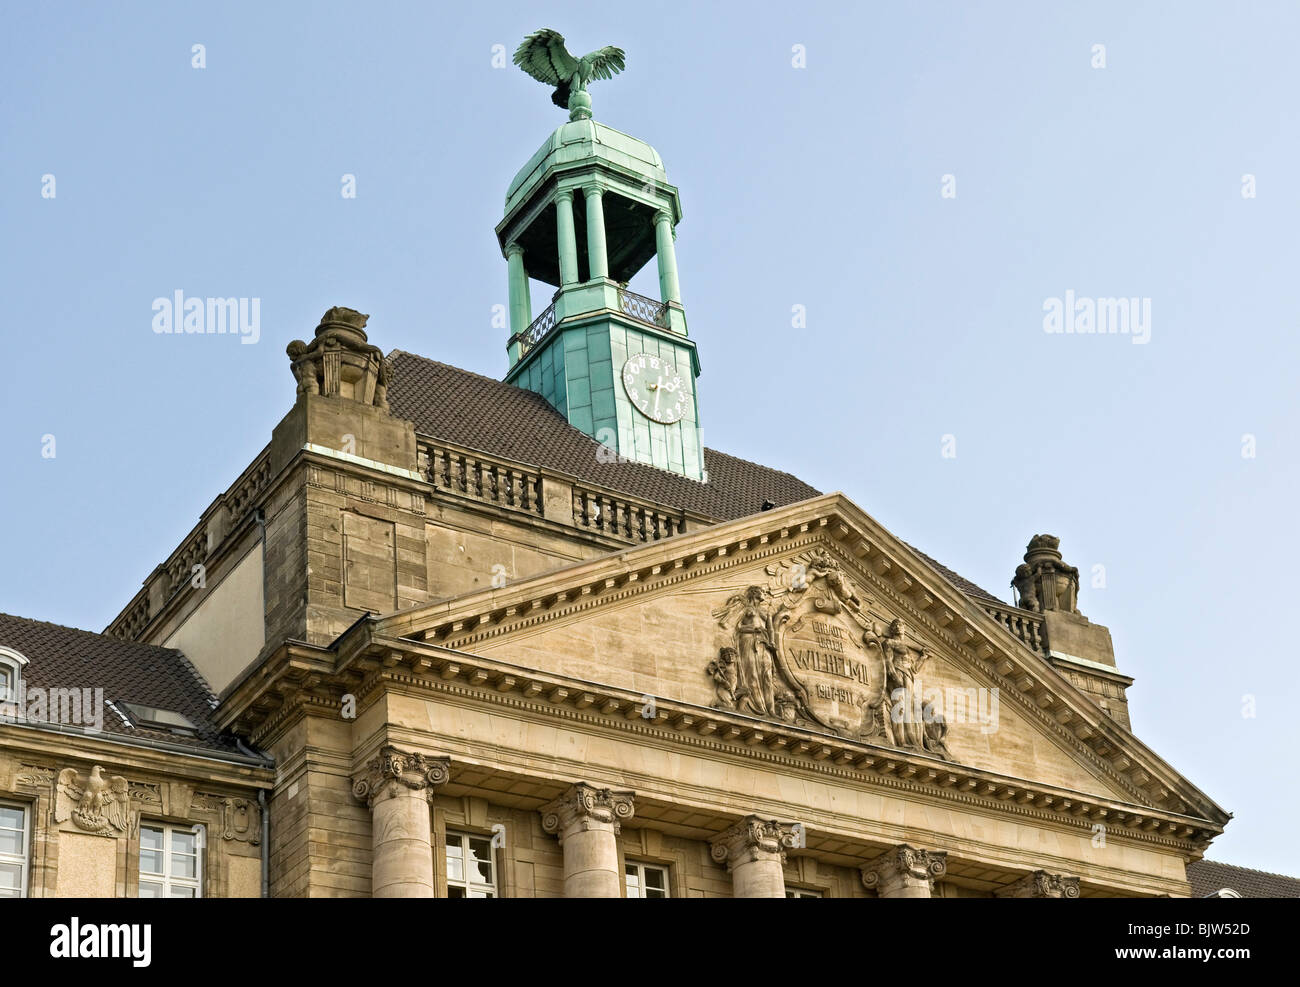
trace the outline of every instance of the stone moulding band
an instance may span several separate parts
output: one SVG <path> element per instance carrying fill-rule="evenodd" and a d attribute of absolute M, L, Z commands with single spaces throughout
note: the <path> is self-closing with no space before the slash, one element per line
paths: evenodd
<path fill-rule="evenodd" d="M 1107 819 L 1112 834 L 1172 846 L 1193 845 L 1215 834 L 1211 826 L 1189 817 L 1179 821 L 1163 810 L 1134 811 L 1134 807 L 1033 784 L 898 751 L 793 730 L 704 707 L 659 701 L 654 720 L 638 723 L 644 697 L 584 682 L 560 685 L 513 666 L 504 667 L 469 655 L 444 655 L 441 661 L 421 655 L 430 665 L 417 681 L 431 690 L 489 698 L 493 702 L 550 712 L 641 733 L 650 732 L 723 751 L 738 751 L 749 757 L 790 765 L 801 764 L 907 790 L 930 793 L 962 802 L 1090 830 L 1098 819 Z M 416 677 L 397 667 L 377 672 L 370 682 L 372 688 L 384 680 L 417 683 Z M 509 692 L 521 692 L 522 699 L 511 698 Z"/>
<path fill-rule="evenodd" d="M 416 471 L 404 469 L 311 443 L 303 446 L 303 451 L 323 456 L 340 461 L 422 483 L 427 482 L 426 478 Z"/>

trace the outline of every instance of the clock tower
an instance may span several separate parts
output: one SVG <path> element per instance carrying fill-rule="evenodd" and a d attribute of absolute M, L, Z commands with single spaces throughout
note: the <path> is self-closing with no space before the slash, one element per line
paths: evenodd
<path fill-rule="evenodd" d="M 604 444 L 610 456 L 639 462 L 705 481 L 696 385 L 700 370 L 695 344 L 688 336 L 674 252 L 675 227 L 682 215 L 678 190 L 669 183 L 660 156 L 650 145 L 590 119 L 590 99 L 584 90 L 568 97 L 571 120 L 554 131 L 511 182 L 497 236 L 508 267 L 510 312 L 507 382 L 540 394 L 574 426 Z M 626 284 L 653 258 L 658 263 L 658 299 L 630 292 Z M 550 306 L 533 317 L 529 281 L 534 279 L 555 287 Z"/>

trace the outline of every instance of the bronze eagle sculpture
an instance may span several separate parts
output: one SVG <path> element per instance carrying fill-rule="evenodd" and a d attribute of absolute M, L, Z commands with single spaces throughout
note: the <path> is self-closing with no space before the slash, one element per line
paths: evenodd
<path fill-rule="evenodd" d="M 618 47 L 606 46 L 576 59 L 565 47 L 565 40 L 559 32 L 549 29 L 542 29 L 526 37 L 514 54 L 513 62 L 536 80 L 556 87 L 551 100 L 558 106 L 569 109 L 571 120 L 590 118 L 590 98 L 587 94 L 587 84 L 594 79 L 610 79 L 625 68 L 625 52 Z"/>

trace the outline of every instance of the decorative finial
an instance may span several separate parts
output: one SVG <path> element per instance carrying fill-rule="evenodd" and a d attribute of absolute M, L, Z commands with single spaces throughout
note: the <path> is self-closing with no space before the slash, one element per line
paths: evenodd
<path fill-rule="evenodd" d="M 606 46 L 577 59 L 566 50 L 563 36 L 551 29 L 542 29 L 526 37 L 515 53 L 513 62 L 536 80 L 556 87 L 551 100 L 558 106 L 568 108 L 570 122 L 591 119 L 591 99 L 587 91 L 587 84 L 594 79 L 610 79 L 625 68 L 625 53 L 621 48 Z"/>
<path fill-rule="evenodd" d="M 1066 564 L 1059 549 L 1060 538 L 1046 534 L 1036 534 L 1030 541 L 1024 556 L 1024 564 L 1017 566 L 1011 585 L 1016 589 L 1019 607 L 1036 612 L 1059 610 L 1078 615 L 1077 600 L 1079 584 L 1078 569 Z"/>
<path fill-rule="evenodd" d="M 381 349 L 369 343 L 364 329 L 369 316 L 347 307 L 335 306 L 328 310 L 322 318 L 311 344 L 297 339 L 288 344 L 286 351 L 291 361 L 291 369 L 298 382 L 298 394 L 320 395 L 346 398 L 387 411 L 388 368 Z"/>

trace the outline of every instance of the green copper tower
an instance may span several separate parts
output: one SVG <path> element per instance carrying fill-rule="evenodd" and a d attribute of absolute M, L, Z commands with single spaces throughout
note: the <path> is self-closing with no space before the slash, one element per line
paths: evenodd
<path fill-rule="evenodd" d="M 673 232 L 682 215 L 678 190 L 669 183 L 659 154 L 646 143 L 592 120 L 588 81 L 610 77 L 624 67 L 624 53 L 610 46 L 578 59 L 569 54 L 559 33 L 543 29 L 524 40 L 513 60 L 530 75 L 556 88 L 552 101 L 569 109 L 569 120 L 552 134 L 510 183 L 497 235 L 508 267 L 510 322 L 508 382 L 540 394 L 573 425 L 605 445 L 611 458 L 622 457 L 705 481 L 696 384 L 701 369 L 694 342 L 689 339 L 676 266 Z M 658 265 L 659 299 L 629 292 L 626 285 L 653 257 Z M 556 287 L 551 305 L 535 319 L 531 313 L 530 278 Z"/>

